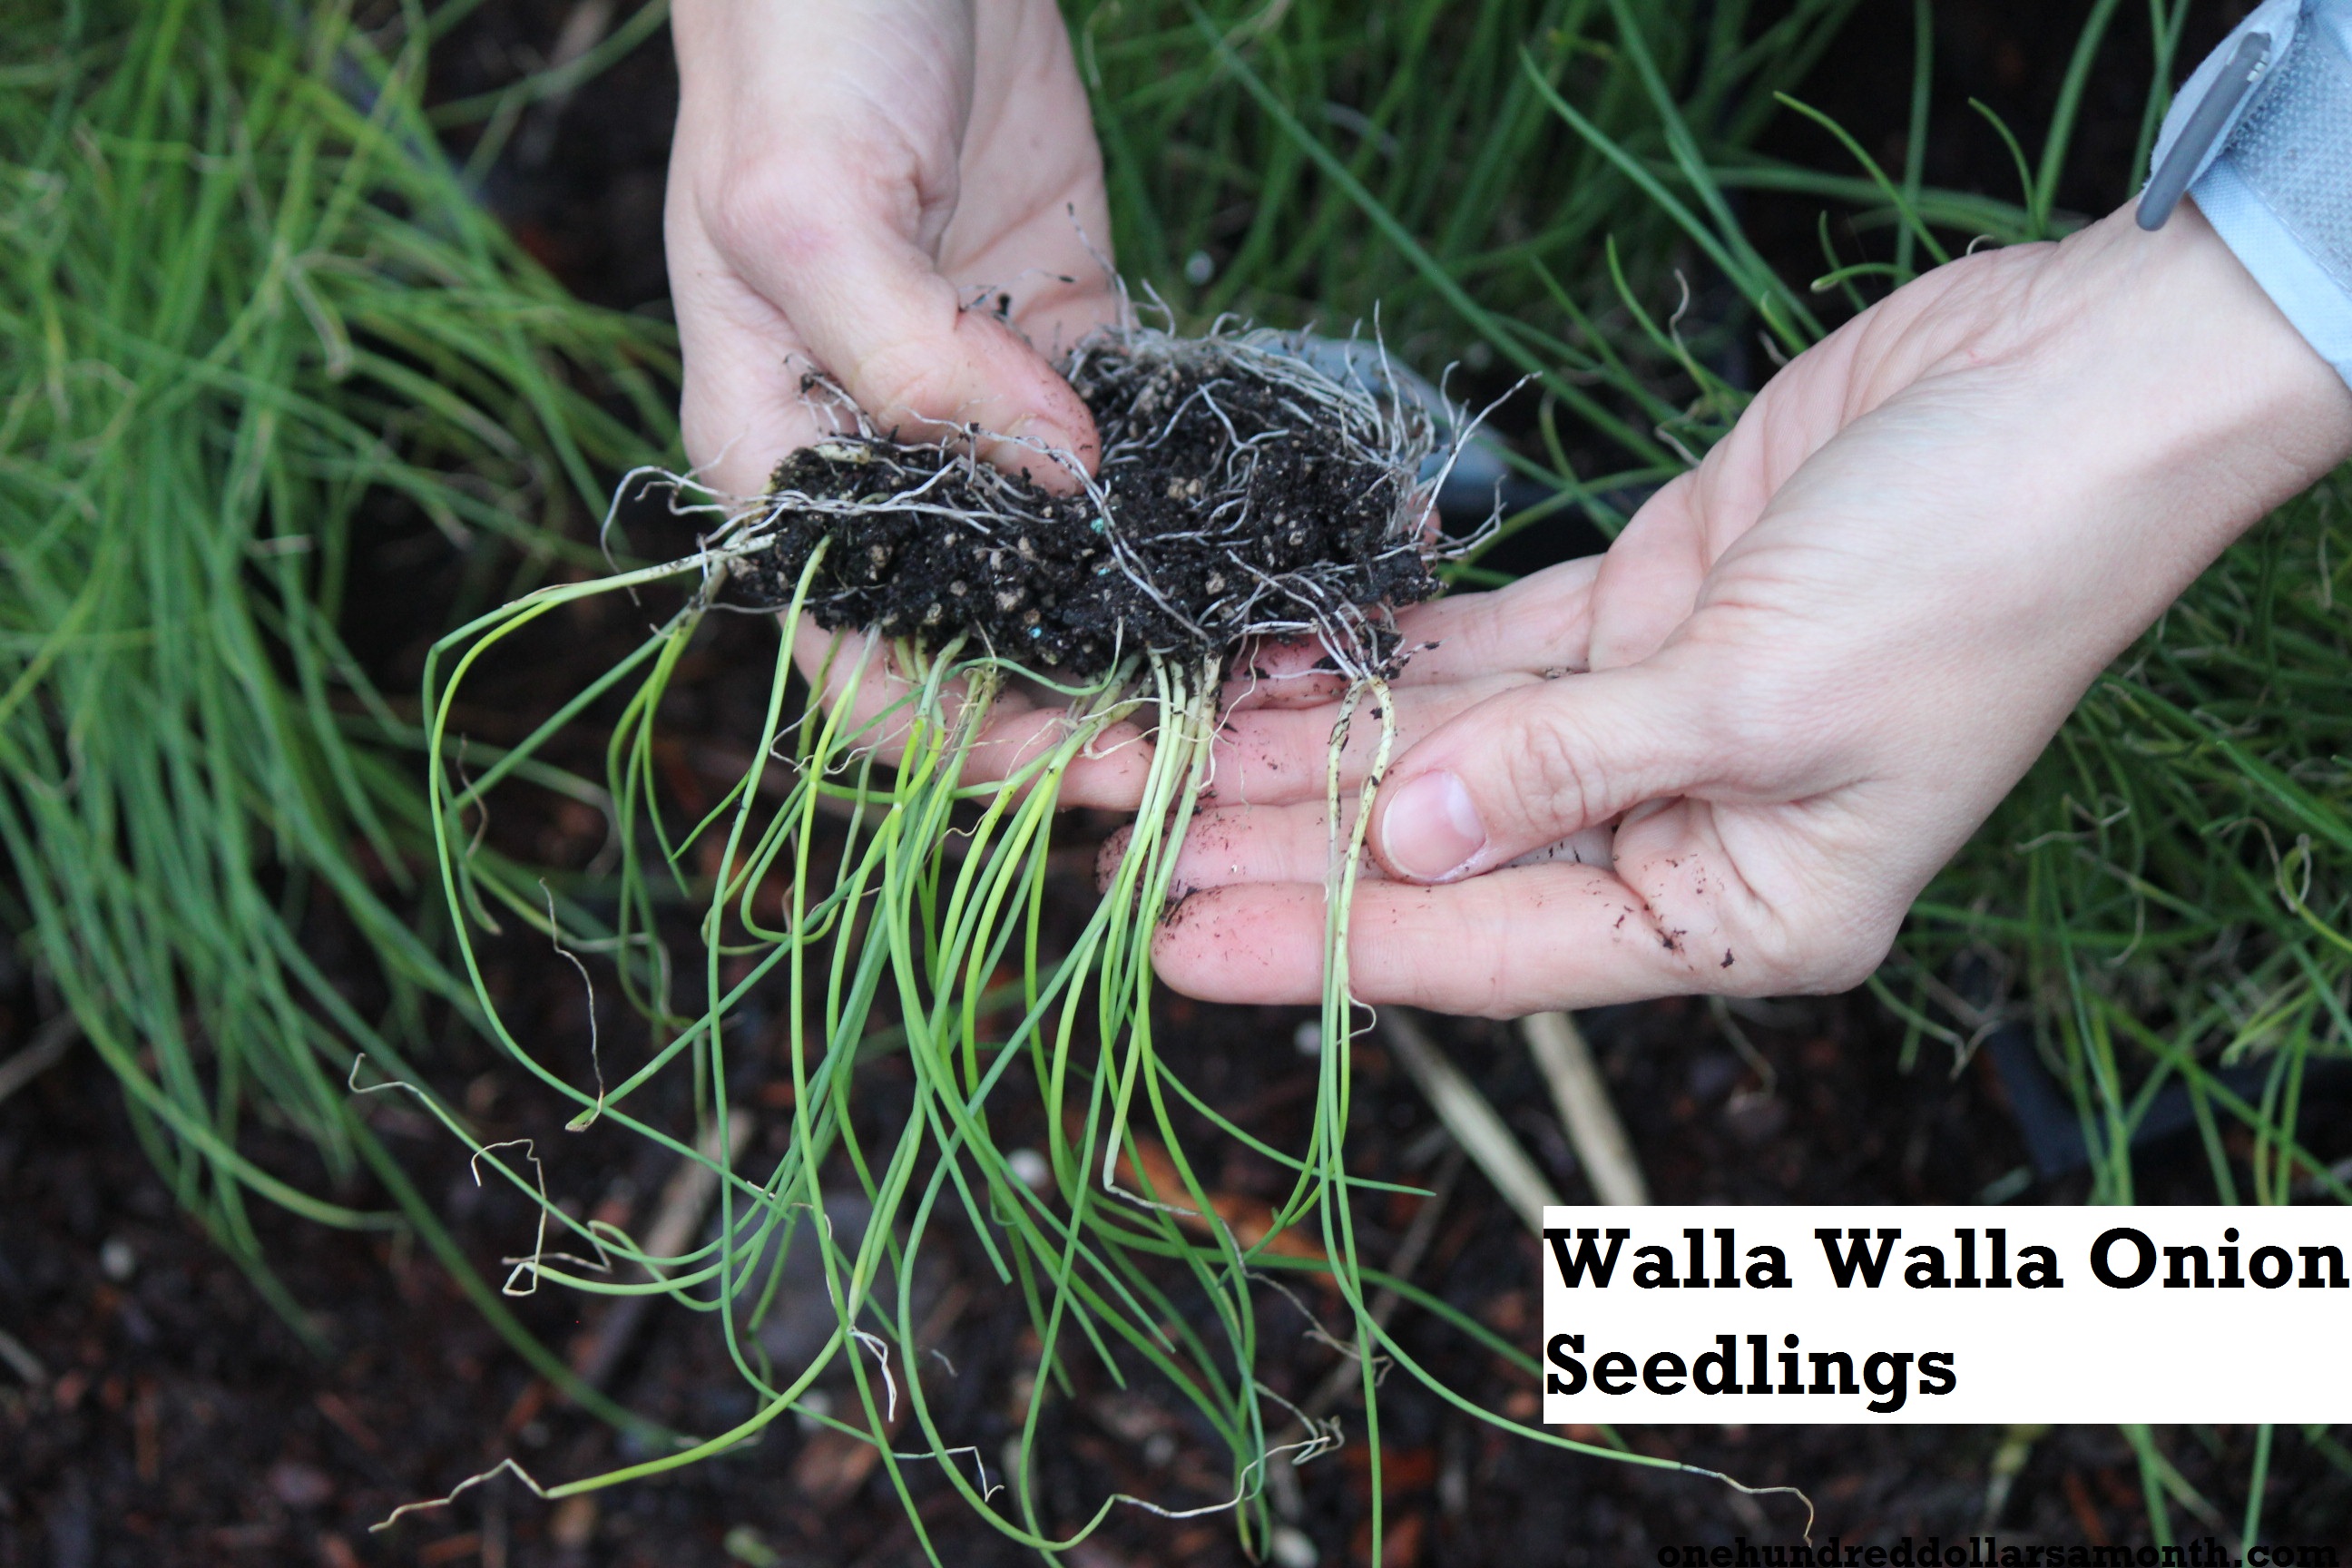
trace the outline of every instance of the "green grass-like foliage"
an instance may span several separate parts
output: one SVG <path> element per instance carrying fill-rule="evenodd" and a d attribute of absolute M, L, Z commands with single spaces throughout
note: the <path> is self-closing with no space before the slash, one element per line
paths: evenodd
<path fill-rule="evenodd" d="M 1543 447 L 1516 460 L 1561 498 L 1511 520 L 1504 537 L 1579 505 L 1611 532 L 1624 521 L 1624 499 L 1680 472 L 1691 408 L 1663 392 L 1682 358 L 1718 349 L 1730 322 L 1696 323 L 1678 345 L 1643 316 L 1673 309 L 1671 291 L 1630 309 L 1612 273 L 1662 282 L 1687 248 L 1675 202 L 1654 199 L 1685 163 L 1709 167 L 1706 253 L 1759 284 L 1754 303 L 1792 348 L 1813 322 L 1805 293 L 1771 278 L 1731 217 L 1725 194 L 1743 187 L 1866 190 L 1864 182 L 1790 168 L 1756 154 L 1752 143 L 1852 13 L 1854 0 L 1800 0 L 1764 18 L 1752 5 L 1606 0 L 1290 4 L 1286 0 L 1069 0 L 1069 14 L 1104 147 L 1121 268 L 1155 286 L 1196 327 L 1228 310 L 1276 324 L 1372 322 L 1405 360 L 1433 375 L 1455 361 L 1530 377 L 1543 397 Z M 1931 191 L 1921 198 L 1934 214 L 2000 216 L 2001 205 Z M 1569 446 L 1597 441 L 1602 466 L 1571 462 Z M 1464 582 L 1495 581 L 1473 565 L 1456 571 Z"/>
<path fill-rule="evenodd" d="M 0 117 L 0 357 L 11 369 L 0 425 L 0 835 L 8 859 L 7 919 L 124 1089 L 137 1126 L 180 1195 L 274 1294 L 247 1210 L 254 1194 L 338 1227 L 394 1224 L 323 1196 L 363 1163 L 390 1184 L 438 1245 L 438 1230 L 352 1110 L 344 1081 L 358 1053 L 398 1063 L 432 1003 L 473 1006 L 418 919 L 416 871 L 430 841 L 415 724 L 373 683 L 337 630 L 386 526 L 439 528 L 460 595 L 504 596 L 593 548 L 565 539 L 565 521 L 593 516 L 615 461 L 667 422 L 661 329 L 580 305 L 523 258 L 443 158 L 418 109 L 427 30 L 419 18 L 362 33 L 344 10 L 175 0 L 26 8 L 11 15 Z M 306 938 L 341 926 L 373 955 L 385 1005 L 364 1014 L 313 958 Z M 289 1176 L 252 1152 L 257 1124 L 307 1139 L 325 1170 Z"/>

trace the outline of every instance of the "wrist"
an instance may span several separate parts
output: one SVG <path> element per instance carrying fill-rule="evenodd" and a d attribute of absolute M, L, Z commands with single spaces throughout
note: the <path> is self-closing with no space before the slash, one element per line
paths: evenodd
<path fill-rule="evenodd" d="M 2009 362 L 2032 380 L 2054 476 L 2072 474 L 2080 503 L 2110 515 L 2151 548 L 2151 563 L 2171 563 L 2180 586 L 2240 533 L 2352 455 L 2352 390 L 2299 333 L 2189 201 L 2155 233 L 2137 228 L 2127 207 L 2032 258 L 2014 289 L 1991 290 L 1969 356 Z"/>

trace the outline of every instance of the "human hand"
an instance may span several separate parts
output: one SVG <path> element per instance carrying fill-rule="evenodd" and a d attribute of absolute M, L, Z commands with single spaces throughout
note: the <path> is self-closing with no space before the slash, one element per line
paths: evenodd
<path fill-rule="evenodd" d="M 1045 358 L 1117 312 L 1105 259 L 1087 247 L 1107 245 L 1108 221 L 1098 152 L 1061 16 L 1049 0 L 678 0 L 673 19 L 682 97 L 666 202 L 667 241 L 686 370 L 681 415 L 688 453 L 723 492 L 755 497 L 781 456 L 824 433 L 800 391 L 806 371 L 828 373 L 879 426 L 932 438 L 961 426 L 982 429 L 984 455 L 1053 485 L 1073 482 L 1035 448 L 1065 449 L 1091 468 L 1095 439 L 1091 416 Z"/>
<path fill-rule="evenodd" d="M 1098 152 L 1062 18 L 1051 0 L 677 0 L 672 17 L 682 90 L 665 220 L 685 370 L 681 417 L 688 457 L 721 494 L 757 497 L 780 458 L 830 430 L 802 396 L 805 372 L 827 373 L 880 427 L 926 440 L 976 426 L 982 457 L 1058 489 L 1078 481 L 1046 452 L 1065 452 L 1090 471 L 1098 457 L 1091 416 L 1047 359 L 1118 313 L 1107 258 L 1108 219 Z M 1058 712 L 1010 693 L 999 699 L 971 776 L 1001 776 L 1053 739 Z M 857 697 L 864 710 L 880 711 L 901 693 L 877 653 Z M 794 651 L 803 668 L 815 673 L 834 639 L 808 626 Z M 1082 801 L 1103 769 L 1081 767 L 1066 794 Z M 1125 794 L 1123 761 L 1098 787 L 1107 801 Z M 834 669 L 858 668 L 856 647 L 845 647 Z"/>
<path fill-rule="evenodd" d="M 1858 318 L 1777 375 L 1702 466 L 1660 490 L 1605 555 L 1403 613 L 1407 644 L 1426 643 L 1393 688 L 1399 755 L 1381 785 L 1369 835 L 1376 859 L 1350 910 L 1351 980 L 1359 998 L 1504 1016 L 1678 992 L 1789 993 L 1858 984 L 1884 955 L 1910 901 L 2031 764 L 2091 681 L 2240 531 L 2352 451 L 2352 394 L 2289 325 L 2191 206 L 2148 236 L 2122 213 L 2059 245 L 2012 247 L 1942 267 Z M 1197 818 L 1176 873 L 1190 896 L 1157 938 L 1155 967 L 1178 990 L 1213 999 L 1306 1004 L 1319 995 L 1328 828 L 1322 801 L 1333 692 L 1312 679 L 1278 682 L 1235 712 L 1219 753 L 1214 803 Z M 1511 861 L 1616 821 L 1612 865 Z M 1360 711 L 1343 761 L 1348 795 L 1369 766 L 1371 722 Z"/>

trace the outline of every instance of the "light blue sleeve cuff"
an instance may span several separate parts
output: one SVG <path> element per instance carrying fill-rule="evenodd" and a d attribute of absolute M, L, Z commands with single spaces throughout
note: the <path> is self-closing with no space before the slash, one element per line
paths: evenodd
<path fill-rule="evenodd" d="M 2221 237 L 2301 334 L 2352 385 L 2352 295 L 2306 251 L 2227 156 L 2213 164 L 2191 188 L 2194 200 Z M 2352 212 L 2352 188 L 2344 196 L 2347 212 Z"/>
<path fill-rule="evenodd" d="M 2249 31 L 2266 31 L 2275 42 L 2266 71 L 2204 162 L 2189 190 L 2219 235 L 2296 329 L 2352 385 L 2352 0 L 2266 0 L 2187 82 L 2167 120 L 2158 150 L 2158 167 L 2222 61 Z"/>

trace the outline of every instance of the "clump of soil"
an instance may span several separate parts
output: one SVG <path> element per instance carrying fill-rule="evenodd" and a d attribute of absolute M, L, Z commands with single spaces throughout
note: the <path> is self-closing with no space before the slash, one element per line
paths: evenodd
<path fill-rule="evenodd" d="M 1247 635 L 1314 634 L 1367 662 L 1385 651 L 1382 608 L 1434 594 L 1418 465 L 1433 445 L 1430 421 L 1417 406 L 1326 375 L 1297 357 L 1292 341 L 1264 333 L 1189 340 L 1132 328 L 1091 337 L 1074 355 L 1067 374 L 1097 420 L 1103 455 L 1096 482 L 1065 498 L 974 459 L 968 442 L 902 443 L 865 426 L 793 453 L 780 467 L 734 568 L 736 602 L 787 605 L 811 555 L 824 546 L 806 608 L 827 629 L 869 628 L 937 647 L 961 633 L 1008 661 L 1060 678 L 1097 679 L 1137 653 L 1216 655 Z"/>

